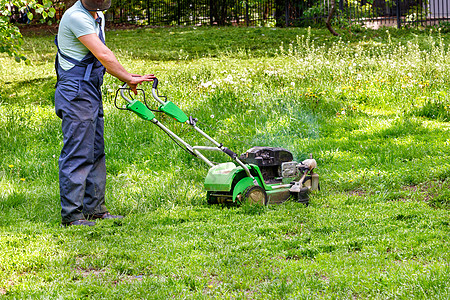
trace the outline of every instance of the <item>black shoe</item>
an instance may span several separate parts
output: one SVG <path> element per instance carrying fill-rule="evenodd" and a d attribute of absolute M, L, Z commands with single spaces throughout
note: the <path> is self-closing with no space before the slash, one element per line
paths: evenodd
<path fill-rule="evenodd" d="M 87 219 L 91 220 L 100 219 L 120 219 L 124 218 L 123 216 L 119 215 L 112 215 L 108 212 L 100 214 L 87 215 Z"/>
<path fill-rule="evenodd" d="M 67 223 L 62 223 L 62 226 L 66 227 L 69 226 L 95 226 L 95 222 L 91 222 L 84 219 L 80 219 L 82 220 L 78 220 Z"/>

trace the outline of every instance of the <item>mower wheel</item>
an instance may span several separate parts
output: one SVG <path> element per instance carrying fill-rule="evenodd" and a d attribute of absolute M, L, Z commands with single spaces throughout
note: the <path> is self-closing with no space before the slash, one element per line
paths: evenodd
<path fill-rule="evenodd" d="M 266 205 L 268 204 L 268 196 L 264 189 L 262 187 L 258 186 L 254 185 L 256 186 L 251 186 L 246 189 L 243 194 L 244 195 L 242 203 Z"/>

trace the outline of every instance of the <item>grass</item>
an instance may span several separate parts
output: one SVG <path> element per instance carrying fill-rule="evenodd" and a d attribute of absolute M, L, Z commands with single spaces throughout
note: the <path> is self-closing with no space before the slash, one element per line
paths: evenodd
<path fill-rule="evenodd" d="M 55 52 L 50 35 L 28 35 L 24 49 L 34 65 L 17 64 L 10 57 L 0 56 L 0 294 L 7 298 L 121 299 L 152 298 L 220 298 L 265 299 L 300 298 L 449 299 L 449 244 L 450 152 L 448 83 L 450 78 L 448 36 L 436 31 L 401 30 L 359 31 L 332 38 L 325 30 L 253 28 L 186 28 L 152 28 L 106 32 L 107 42 L 127 69 L 137 73 L 155 73 L 160 79 L 160 93 L 200 120 L 199 126 L 239 154 L 254 145 L 281 146 L 292 151 L 298 161 L 313 153 L 317 160 L 322 190 L 312 195 L 309 207 L 291 201 L 261 210 L 250 207 L 228 208 L 207 205 L 202 183 L 208 169 L 202 162 L 193 160 L 154 126 L 114 107 L 113 96 L 120 82 L 107 75 L 104 84 L 105 128 L 108 179 L 107 188 L 108 206 L 111 212 L 127 215 L 122 221 L 101 221 L 93 228 L 60 228 L 60 216 L 57 161 L 62 143 L 59 120 L 53 112 L 54 75 L 53 60 Z M 168 118 L 161 117 L 162 121 L 191 143 L 199 139 Z"/>

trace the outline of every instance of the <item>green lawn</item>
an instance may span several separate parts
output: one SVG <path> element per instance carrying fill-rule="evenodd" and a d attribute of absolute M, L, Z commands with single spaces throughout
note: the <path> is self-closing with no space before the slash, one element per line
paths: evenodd
<path fill-rule="evenodd" d="M 332 37 L 326 30 L 290 28 L 147 28 L 106 32 L 107 43 L 127 69 L 136 73 L 155 73 L 160 80 L 159 91 L 189 114 L 199 119 L 198 126 L 239 154 L 253 146 L 279 146 L 289 149 L 299 161 L 313 154 L 318 163 L 321 191 L 313 194 L 308 207 L 293 201 L 261 208 L 248 206 L 227 208 L 207 205 L 203 183 L 208 167 L 177 147 L 163 132 L 129 112 L 116 110 L 113 99 L 120 82 L 109 75 L 105 76 L 104 94 L 107 165 L 107 202 L 110 212 L 127 216 L 119 221 L 99 221 L 94 228 L 60 228 L 58 157 L 62 145 L 61 122 L 54 113 L 53 98 L 55 80 L 53 35 L 26 35 L 24 51 L 33 64 L 17 63 L 5 54 L 0 56 L 0 297 L 10 298 L 77 299 L 81 298 L 104 299 L 228 298 L 251 299 L 450 299 L 450 211 L 450 62 L 449 35 L 435 30 L 343 31 L 342 37 Z M 161 117 L 162 122 L 191 143 L 201 142 L 200 138 L 169 118 Z M 218 154 L 214 160 L 226 159 Z"/>

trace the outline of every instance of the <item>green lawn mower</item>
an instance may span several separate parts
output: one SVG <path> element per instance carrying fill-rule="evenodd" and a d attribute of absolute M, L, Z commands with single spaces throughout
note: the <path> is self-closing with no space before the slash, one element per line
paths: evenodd
<path fill-rule="evenodd" d="M 245 202 L 264 205 L 283 202 L 291 197 L 307 205 L 309 201 L 309 192 L 313 190 L 319 190 L 319 175 L 313 171 L 317 165 L 316 161 L 311 157 L 299 163 L 294 161 L 292 153 L 285 149 L 276 147 L 254 147 L 239 156 L 235 153 L 212 138 L 197 126 L 198 119 L 188 116 L 177 106 L 166 98 L 158 93 L 158 80 L 154 79 L 152 89 L 152 97 L 161 104 L 157 109 L 151 109 L 146 102 L 144 89 L 137 89 L 143 96 L 143 102 L 133 98 L 126 84 L 117 90 L 114 102 L 118 109 L 128 110 L 133 112 L 143 119 L 152 122 L 167 134 L 181 147 L 192 155 L 204 161 L 210 168 L 205 178 L 204 185 L 207 195 L 207 201 L 211 204 L 241 204 Z M 211 146 L 190 145 L 157 120 L 155 112 L 163 113 L 190 127 L 209 142 Z M 222 152 L 229 156 L 233 161 L 216 164 L 211 161 L 201 153 L 207 151 L 217 151 Z M 122 107 L 117 104 L 118 94 L 128 103 Z"/>

